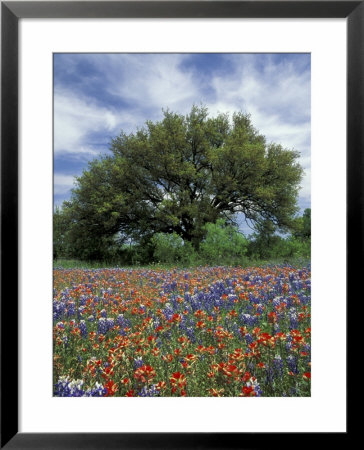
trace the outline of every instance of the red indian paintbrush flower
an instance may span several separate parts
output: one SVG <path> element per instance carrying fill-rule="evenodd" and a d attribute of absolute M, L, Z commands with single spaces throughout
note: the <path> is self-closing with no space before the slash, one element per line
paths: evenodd
<path fill-rule="evenodd" d="M 179 388 L 183 388 L 186 384 L 186 379 L 185 375 L 180 372 L 174 372 L 172 375 L 172 377 L 170 379 L 171 384 L 174 386 L 178 386 Z"/>
<path fill-rule="evenodd" d="M 138 381 L 142 381 L 143 383 L 150 382 L 156 376 L 156 372 L 155 371 L 151 366 L 147 365 L 143 365 L 135 371 L 134 376 Z"/>

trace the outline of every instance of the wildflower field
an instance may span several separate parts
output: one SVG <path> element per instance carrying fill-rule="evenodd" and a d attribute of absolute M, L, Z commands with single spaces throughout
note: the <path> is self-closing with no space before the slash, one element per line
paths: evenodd
<path fill-rule="evenodd" d="M 54 269 L 53 328 L 53 354 L 54 396 L 190 396 L 194 397 L 211 396 L 267 396 L 310 396 L 311 366 L 310 359 L 310 267 L 269 266 L 253 268 L 225 267 L 202 267 L 190 269 Z"/>

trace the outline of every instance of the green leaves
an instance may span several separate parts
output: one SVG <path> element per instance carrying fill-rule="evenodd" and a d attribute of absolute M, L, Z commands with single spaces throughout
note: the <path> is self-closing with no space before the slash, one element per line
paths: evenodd
<path fill-rule="evenodd" d="M 240 112 L 233 114 L 231 119 L 225 113 L 209 118 L 207 108 L 193 106 L 190 113 L 185 116 L 165 110 L 162 120 L 154 122 L 148 121 L 142 129 L 128 135 L 123 132 L 112 140 L 111 147 L 112 155 L 94 160 L 78 179 L 70 202 L 62 207 L 69 220 L 68 238 L 71 247 L 76 243 L 80 247 L 110 240 L 116 235 L 137 240 L 148 239 L 156 233 L 176 234 L 197 249 L 208 231 L 205 225 L 241 212 L 248 219 L 258 222 L 269 219 L 279 228 L 285 229 L 289 226 L 296 211 L 297 194 L 302 171 L 298 163 L 298 153 L 274 144 L 266 145 L 265 139 L 253 126 L 249 116 Z"/>

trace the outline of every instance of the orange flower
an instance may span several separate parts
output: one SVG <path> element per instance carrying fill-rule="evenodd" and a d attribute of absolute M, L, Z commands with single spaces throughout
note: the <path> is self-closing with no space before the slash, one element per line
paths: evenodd
<path fill-rule="evenodd" d="M 224 389 L 223 388 L 219 389 L 216 389 L 212 388 L 207 391 L 213 396 L 216 397 L 221 397 L 221 395 L 224 391 Z"/>
<path fill-rule="evenodd" d="M 240 396 L 247 397 L 252 396 L 256 396 L 256 392 L 254 390 L 253 386 L 244 386 L 242 389 L 242 394 L 241 392 Z"/>
<path fill-rule="evenodd" d="M 170 380 L 171 383 L 174 387 L 177 386 L 180 388 L 183 388 L 186 384 L 186 379 L 185 375 L 180 372 L 174 372 L 171 377 Z"/>
<path fill-rule="evenodd" d="M 177 314 L 174 314 L 170 320 L 167 322 L 174 323 L 178 323 L 182 321 L 180 320 L 182 320 L 180 315 L 176 313 Z"/>
<path fill-rule="evenodd" d="M 190 362 L 195 362 L 197 358 L 197 355 L 191 354 L 189 354 L 184 358 Z"/>
<path fill-rule="evenodd" d="M 155 371 L 151 366 L 147 365 L 143 365 L 135 371 L 134 376 L 138 381 L 142 381 L 143 383 L 150 382 L 156 375 Z"/>
<path fill-rule="evenodd" d="M 242 378 L 242 381 L 247 382 L 251 377 L 251 376 L 250 372 L 245 372 L 245 373 Z"/>
<path fill-rule="evenodd" d="M 268 321 L 271 323 L 276 323 L 278 318 L 277 319 L 277 314 L 274 312 L 270 312 L 268 315 Z"/>
<path fill-rule="evenodd" d="M 217 365 L 217 370 L 221 372 L 226 376 L 230 378 L 230 377 L 234 377 L 236 380 L 238 377 L 240 372 L 237 366 L 233 364 L 227 364 L 222 362 Z"/>
<path fill-rule="evenodd" d="M 232 360 L 239 361 L 243 360 L 245 357 L 244 352 L 243 354 L 242 349 L 238 348 L 239 349 L 235 349 L 234 352 L 229 355 Z"/>
<path fill-rule="evenodd" d="M 161 390 L 166 388 L 166 382 L 162 381 L 160 382 L 155 386 L 157 388 L 155 389 Z"/>
<path fill-rule="evenodd" d="M 109 380 L 105 385 L 106 390 L 107 388 L 107 392 L 106 396 L 112 396 L 117 392 L 118 388 L 117 389 L 117 384 L 115 383 L 111 380 Z"/>
<path fill-rule="evenodd" d="M 166 354 L 168 355 L 164 355 L 162 356 L 163 360 L 167 361 L 168 362 L 172 362 L 173 360 L 173 355 L 171 354 Z"/>

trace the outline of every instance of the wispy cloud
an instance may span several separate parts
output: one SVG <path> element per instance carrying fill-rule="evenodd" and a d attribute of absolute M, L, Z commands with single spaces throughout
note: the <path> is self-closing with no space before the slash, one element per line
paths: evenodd
<path fill-rule="evenodd" d="M 97 149 L 99 142 L 90 142 L 89 135 L 96 132 L 104 134 L 105 138 L 116 131 L 121 122 L 131 119 L 126 113 L 118 114 L 110 108 L 106 106 L 96 104 L 92 98 L 88 98 L 81 94 L 77 97 L 74 92 L 65 89 L 56 88 L 54 94 L 54 151 L 56 155 L 60 153 L 68 153 L 75 155 L 91 157 L 96 156 L 99 152 Z"/>
<path fill-rule="evenodd" d="M 187 70 L 181 70 L 181 63 L 185 57 L 184 55 L 173 54 L 151 55 L 109 55 L 106 59 L 108 67 L 106 78 L 108 79 L 107 90 L 113 95 L 119 96 L 129 103 L 130 107 L 139 110 L 161 110 L 161 107 L 168 107 L 172 109 L 184 110 L 189 109 L 195 98 L 199 97 L 199 88 L 197 80 L 193 79 L 192 72 Z"/>
<path fill-rule="evenodd" d="M 54 194 L 57 195 L 62 195 L 67 193 L 73 188 L 75 179 L 73 176 L 60 174 L 55 173 L 57 174 L 54 174 Z"/>

